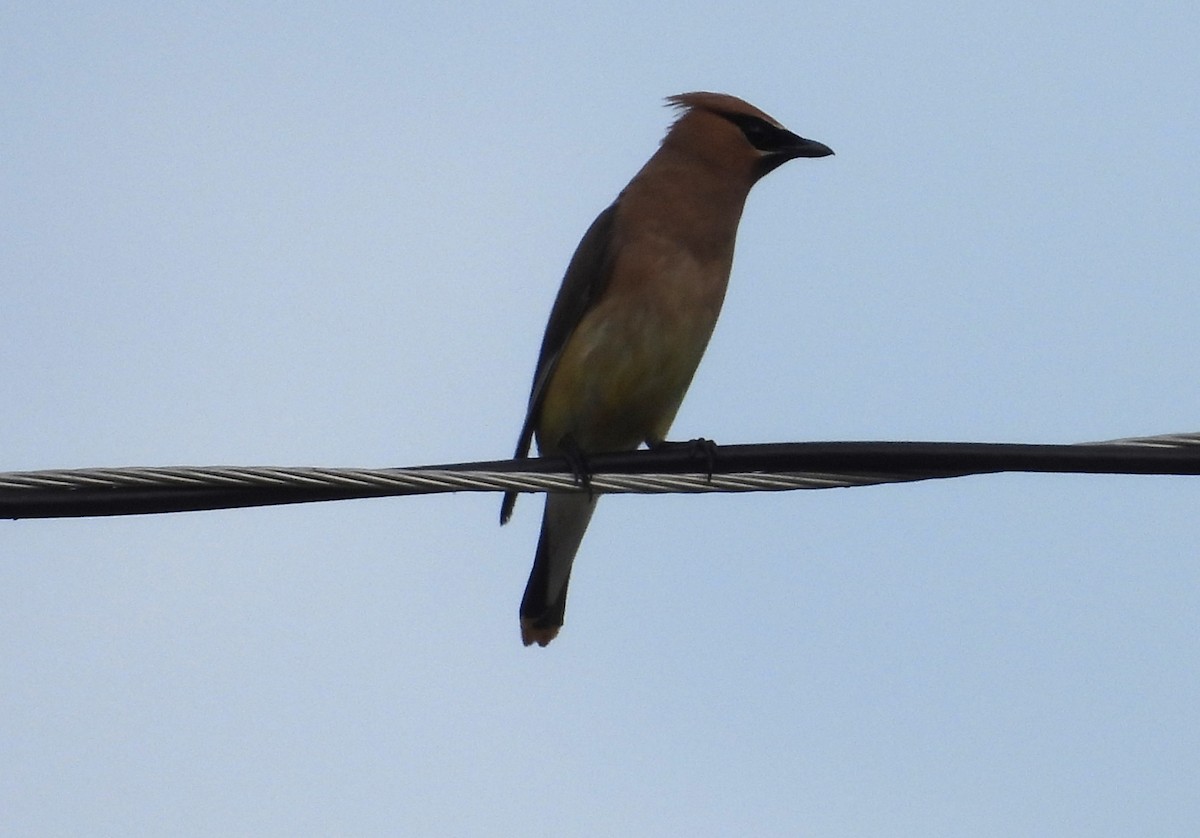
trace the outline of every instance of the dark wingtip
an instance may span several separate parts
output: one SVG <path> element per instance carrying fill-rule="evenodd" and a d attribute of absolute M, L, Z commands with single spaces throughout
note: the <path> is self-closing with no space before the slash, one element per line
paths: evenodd
<path fill-rule="evenodd" d="M 501 507 L 499 520 L 501 526 L 507 524 L 512 515 L 517 497 L 517 493 L 513 492 L 507 492 L 504 496 Z"/>

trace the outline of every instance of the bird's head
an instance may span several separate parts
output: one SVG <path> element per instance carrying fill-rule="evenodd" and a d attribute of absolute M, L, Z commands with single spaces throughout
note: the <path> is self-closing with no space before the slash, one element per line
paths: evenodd
<path fill-rule="evenodd" d="M 754 181 L 790 160 L 801 157 L 822 157 L 835 154 L 830 148 L 822 143 L 802 137 L 790 131 L 769 115 L 739 98 L 725 94 L 706 92 L 693 92 L 668 97 L 667 101 L 670 106 L 680 109 L 681 113 L 663 140 L 664 147 L 672 146 L 683 151 L 699 155 L 715 163 L 744 169 Z"/>

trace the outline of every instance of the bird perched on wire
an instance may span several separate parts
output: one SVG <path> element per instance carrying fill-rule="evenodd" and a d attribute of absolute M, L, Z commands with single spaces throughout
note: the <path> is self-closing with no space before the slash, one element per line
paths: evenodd
<path fill-rule="evenodd" d="M 662 443 L 698 366 L 717 320 L 731 270 L 737 229 L 747 194 L 758 180 L 790 159 L 833 155 L 827 145 L 795 135 L 763 111 L 734 96 L 697 91 L 667 98 L 679 113 L 658 150 L 587 230 L 572 258 L 551 311 L 515 456 L 526 457 L 535 434 L 541 456 L 566 456 L 586 478 L 587 454 L 624 451 Z M 548 494 L 535 560 L 520 607 L 522 643 L 544 646 L 556 637 L 563 622 L 570 570 L 597 501 L 590 492 Z M 501 509 L 501 524 L 510 518 L 517 494 L 507 493 Z"/>

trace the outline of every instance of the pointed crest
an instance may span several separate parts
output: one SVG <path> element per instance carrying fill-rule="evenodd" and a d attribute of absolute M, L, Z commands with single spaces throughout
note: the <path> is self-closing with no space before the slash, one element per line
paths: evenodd
<path fill-rule="evenodd" d="M 694 110 L 705 110 L 720 114 L 737 114 L 758 117 L 777 127 L 783 126 L 772 117 L 744 100 L 727 94 L 699 91 L 668 96 L 666 100 L 668 106 L 680 110 L 680 119 L 688 112 Z"/>

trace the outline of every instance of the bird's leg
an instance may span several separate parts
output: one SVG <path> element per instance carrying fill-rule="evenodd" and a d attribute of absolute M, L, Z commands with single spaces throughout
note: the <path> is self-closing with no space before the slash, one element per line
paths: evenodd
<path fill-rule="evenodd" d="M 594 495 L 591 483 L 591 471 L 585 454 L 569 433 L 559 442 L 560 454 L 566 461 L 577 483 L 586 490 L 590 500 Z"/>
<path fill-rule="evenodd" d="M 653 441 L 647 440 L 647 444 L 650 450 L 657 451 L 686 448 L 693 459 L 703 459 L 705 464 L 704 472 L 709 483 L 712 479 L 718 450 L 718 445 L 714 441 L 704 438 L 697 438 L 692 440 L 682 441 L 669 441 L 663 440 Z"/>

